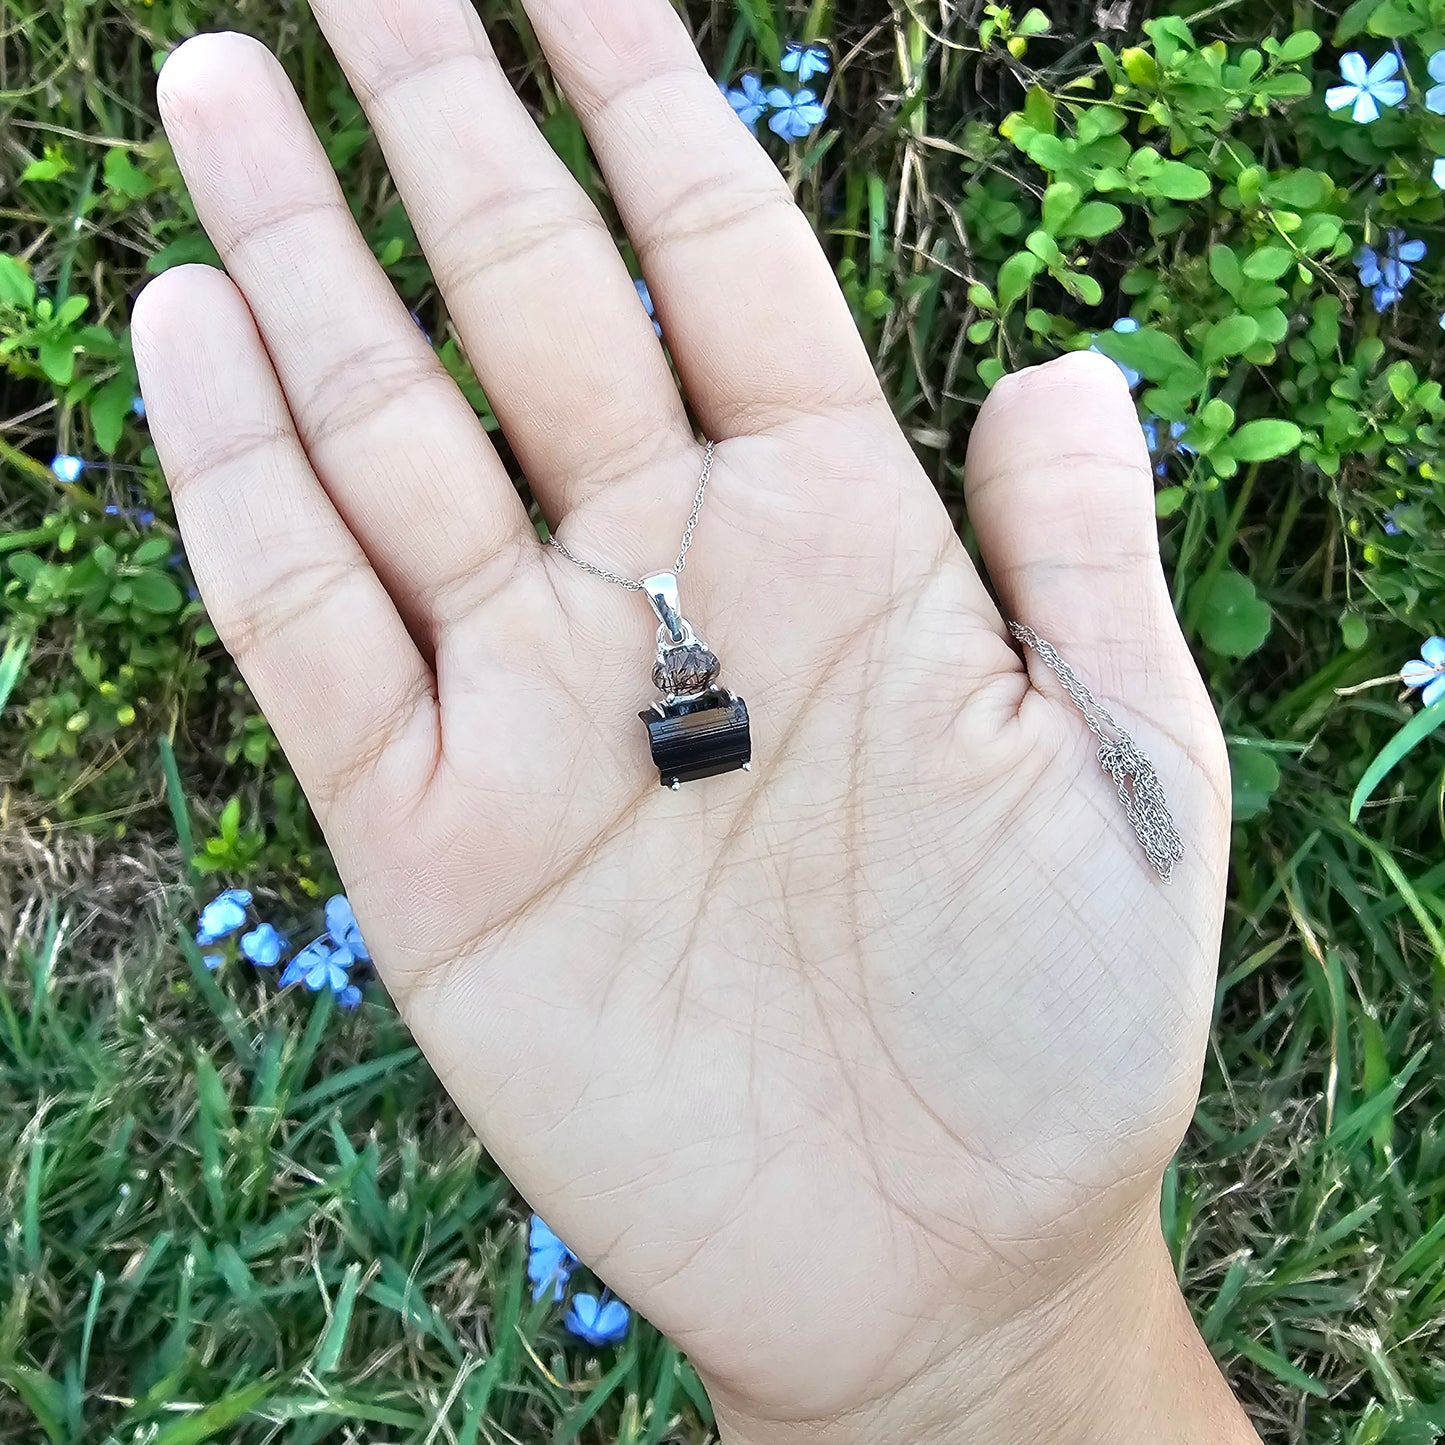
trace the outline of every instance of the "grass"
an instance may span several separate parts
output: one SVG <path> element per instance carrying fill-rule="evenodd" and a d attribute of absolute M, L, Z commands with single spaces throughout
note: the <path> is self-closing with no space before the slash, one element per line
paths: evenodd
<path fill-rule="evenodd" d="M 11 614 L 0 667 L 0 936 L 0 1217 L 0 1439 L 166 1445 L 200 1441 L 705 1441 L 708 1403 L 689 1365 L 647 1328 L 595 1360 L 566 1341 L 554 1310 L 527 1294 L 520 1203 L 489 1164 L 384 1005 L 345 1018 L 232 975 L 217 984 L 188 946 L 192 856 L 232 795 L 243 799 L 250 865 L 298 898 L 325 887 L 329 865 L 282 766 L 199 617 L 182 617 L 135 724 L 103 733 L 66 773 L 63 752 L 37 762 L 25 743 L 73 653 L 76 611 L 64 601 L 43 618 Z M 1237 829 L 1213 1045 L 1195 1129 L 1165 1184 L 1164 1225 L 1204 1332 L 1269 1443 L 1427 1445 L 1445 1432 L 1445 1086 L 1439 1037 L 1445 990 L 1445 884 L 1436 762 L 1388 781 L 1352 824 L 1349 792 L 1407 714 L 1388 695 L 1338 690 L 1393 670 L 1412 644 L 1400 600 L 1372 595 L 1362 577 L 1346 492 L 1307 468 L 1283 462 L 1191 499 L 1166 532 L 1180 613 L 1195 630 L 1206 584 L 1229 562 L 1243 567 L 1275 611 L 1270 643 L 1245 661 L 1203 655 L 1230 736 L 1263 739 L 1283 778 L 1268 812 Z M 845 85 L 832 127 L 790 161 L 801 200 L 824 234 L 899 414 L 944 495 L 960 513 L 961 438 L 983 393 L 964 341 L 974 260 L 956 205 L 961 183 L 1007 168 L 975 130 L 1022 101 L 1020 70 L 975 43 L 983 5 L 939 0 L 794 5 L 696 0 L 689 13 L 718 74 L 809 27 L 834 41 Z M 92 320 L 122 332 L 131 297 L 156 266 L 208 254 L 160 139 L 153 103 L 154 59 L 190 29 L 237 24 L 283 53 L 378 252 L 460 376 L 466 369 L 376 152 L 303 7 L 182 0 L 5 0 L 0 7 L 0 251 L 23 256 L 51 294 L 86 293 Z M 0 371 L 0 554 L 62 540 L 47 459 L 58 448 L 96 455 L 88 411 L 31 371 Z M 575 124 L 548 85 L 517 3 L 485 0 L 504 57 L 554 143 L 606 205 Z M 128 427 L 95 495 L 162 498 L 141 427 Z M 1066 71 L 1089 65 L 1090 7 L 1057 11 L 1047 63 Z M 1204 25 L 1229 38 L 1283 29 L 1292 12 L 1223 4 Z M 1441 546 L 1429 542 L 1414 557 L 1424 610 L 1440 604 Z M 1367 644 L 1341 647 L 1342 605 L 1368 622 Z M 22 169 L 50 154 L 61 173 L 21 182 Z M 1103 268 L 1118 279 L 1129 256 L 1104 249 Z"/>

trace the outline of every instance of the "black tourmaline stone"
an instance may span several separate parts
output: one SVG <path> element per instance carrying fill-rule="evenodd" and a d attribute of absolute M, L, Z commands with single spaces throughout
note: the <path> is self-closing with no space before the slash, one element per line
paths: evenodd
<path fill-rule="evenodd" d="M 652 675 L 654 685 L 667 696 L 684 696 L 704 693 L 719 676 L 720 666 L 718 659 L 709 649 L 699 643 L 666 648 L 654 667 Z"/>
<path fill-rule="evenodd" d="M 647 725 L 653 760 L 659 769 L 661 786 L 670 787 L 742 768 L 751 761 L 750 723 L 745 701 L 720 690 L 695 701 L 661 704 L 638 715 Z"/>

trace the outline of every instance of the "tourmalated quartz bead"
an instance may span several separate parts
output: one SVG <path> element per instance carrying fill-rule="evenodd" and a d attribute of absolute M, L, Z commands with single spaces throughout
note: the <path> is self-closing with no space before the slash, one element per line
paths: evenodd
<path fill-rule="evenodd" d="M 673 697 L 689 696 L 705 692 L 719 676 L 720 668 L 719 660 L 712 651 L 698 642 L 681 646 L 666 648 L 654 667 L 652 677 L 654 685 L 666 696 Z"/>

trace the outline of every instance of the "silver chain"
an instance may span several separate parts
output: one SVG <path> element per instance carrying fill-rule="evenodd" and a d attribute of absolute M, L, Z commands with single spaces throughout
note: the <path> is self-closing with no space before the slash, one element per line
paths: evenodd
<path fill-rule="evenodd" d="M 713 466 L 716 443 L 709 441 L 706 448 L 702 472 L 683 533 L 677 557 L 671 570 L 678 575 L 683 571 L 703 506 Z M 628 578 L 614 571 L 579 558 L 553 534 L 548 539 L 548 543 L 566 559 L 582 570 L 601 579 L 630 591 L 642 592 L 644 588 L 641 581 Z"/>
<path fill-rule="evenodd" d="M 1174 865 L 1183 859 L 1183 846 L 1152 762 L 1128 732 L 1095 697 L 1055 648 L 1030 628 L 1017 622 L 1007 623 L 1012 637 L 1034 650 L 1057 677 L 1099 742 L 1098 761 L 1116 784 L 1118 795 L 1143 849 L 1164 882 L 1170 882 Z"/>

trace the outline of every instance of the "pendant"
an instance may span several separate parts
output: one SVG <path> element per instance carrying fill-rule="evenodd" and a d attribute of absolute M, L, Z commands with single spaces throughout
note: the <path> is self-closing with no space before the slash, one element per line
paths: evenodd
<path fill-rule="evenodd" d="M 678 791 L 681 784 L 739 769 L 751 771 L 751 744 L 749 716 L 745 702 L 717 684 L 721 663 L 681 613 L 678 580 L 674 572 L 661 572 L 642 579 L 642 588 L 659 622 L 656 658 L 651 679 L 664 697 L 639 715 L 647 726 L 653 762 L 659 769 L 661 785 Z"/>

